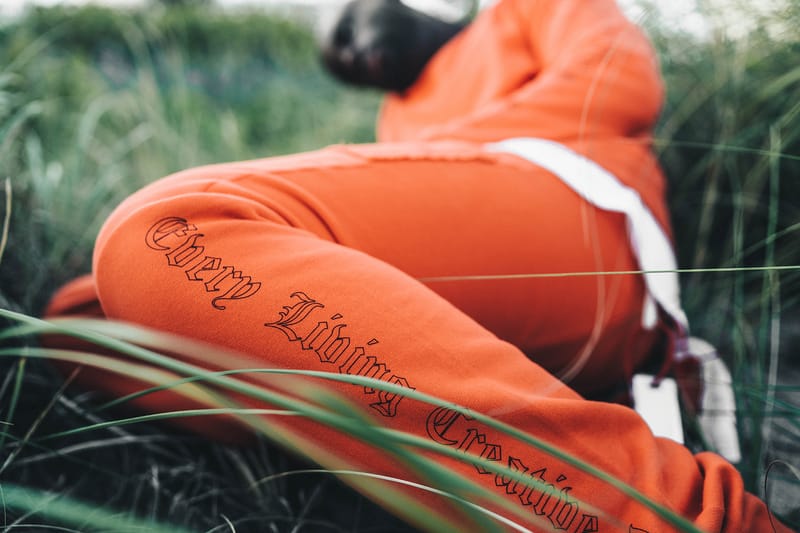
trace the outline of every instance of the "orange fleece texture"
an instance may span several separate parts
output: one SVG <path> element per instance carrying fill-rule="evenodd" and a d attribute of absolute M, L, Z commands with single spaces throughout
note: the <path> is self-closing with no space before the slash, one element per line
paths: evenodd
<path fill-rule="evenodd" d="M 378 132 L 385 144 L 335 147 L 311 153 L 191 169 L 158 181 L 130 197 L 109 217 L 96 242 L 93 277 L 65 287 L 54 299 L 48 315 L 68 315 L 98 298 L 106 315 L 229 347 L 248 355 L 253 366 L 305 369 L 366 376 L 435 395 L 511 424 L 608 472 L 709 531 L 769 531 L 765 504 L 745 492 L 737 470 L 714 453 L 693 454 L 673 441 L 655 438 L 635 412 L 620 405 L 587 401 L 550 373 L 569 376 L 569 384 L 584 395 L 602 391 L 624 379 L 653 346 L 654 334 L 640 329 L 644 285 L 639 276 L 616 276 L 420 282 L 437 276 L 635 270 L 622 216 L 588 206 L 553 175 L 517 157 L 483 150 L 480 143 L 522 136 L 552 138 L 595 160 L 639 192 L 665 229 L 668 225 L 661 174 L 648 146 L 663 94 L 649 43 L 610 0 L 503 1 L 483 14 L 435 56 L 416 85 L 405 95 L 387 98 Z M 436 461 L 497 492 L 526 513 L 521 522 L 537 532 L 673 531 L 662 519 L 598 479 L 467 417 L 395 394 L 362 387 L 334 385 L 381 424 L 495 461 L 529 475 L 532 483 L 515 482 L 488 469 L 442 457 Z M 325 463 L 325 450 L 337 450 L 350 464 L 366 471 L 420 481 L 420 475 L 402 470 L 393 459 L 344 435 L 299 418 L 269 418 L 275 426 L 312 440 L 311 455 Z M 402 489 L 419 502 L 445 513 L 456 513 L 445 500 L 413 489 Z M 190 418 L 189 427 L 214 435 L 210 422 Z M 162 395 L 161 408 L 181 407 L 181 400 Z M 114 393 L 125 389 L 115 381 L 96 383 Z"/>

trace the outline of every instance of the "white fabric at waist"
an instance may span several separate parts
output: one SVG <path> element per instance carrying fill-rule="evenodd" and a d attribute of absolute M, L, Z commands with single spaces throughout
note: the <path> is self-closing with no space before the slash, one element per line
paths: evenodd
<path fill-rule="evenodd" d="M 623 184 L 612 174 L 589 159 L 554 141 L 534 138 L 513 138 L 485 145 L 486 150 L 514 154 L 552 173 L 587 202 L 601 209 L 625 214 L 628 233 L 633 252 L 644 275 L 647 291 L 642 318 L 643 327 L 652 329 L 657 324 L 657 311 L 654 302 L 658 303 L 684 330 L 688 330 L 688 321 L 680 303 L 680 290 L 677 272 L 677 263 L 671 243 L 663 229 L 635 190 Z"/>

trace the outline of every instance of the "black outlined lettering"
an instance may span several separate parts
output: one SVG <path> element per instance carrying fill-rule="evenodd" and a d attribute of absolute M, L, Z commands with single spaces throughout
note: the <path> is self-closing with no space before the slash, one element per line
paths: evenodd
<path fill-rule="evenodd" d="M 494 475 L 494 484 L 508 496 L 513 496 L 524 506 L 530 509 L 535 515 L 547 518 L 555 531 L 569 531 L 573 533 L 589 533 L 598 531 L 598 519 L 595 515 L 584 514 L 579 518 L 580 506 L 577 500 L 571 496 L 572 486 L 556 486 L 568 480 L 567 476 L 563 473 L 553 476 L 549 474 L 546 466 L 532 469 L 520 458 L 504 454 L 502 442 L 493 442 L 488 433 L 480 430 L 474 418 L 452 409 L 437 407 L 428 414 L 426 421 L 426 431 L 431 440 L 456 449 L 465 453 L 507 466 L 510 470 L 523 475 L 530 481 L 515 479 L 489 466 L 474 464 L 479 475 Z M 555 483 L 547 481 L 555 477 Z"/>
<path fill-rule="evenodd" d="M 145 235 L 145 244 L 153 250 L 164 252 L 168 267 L 183 269 L 188 281 L 201 281 L 206 293 L 220 293 L 211 300 L 211 305 L 217 310 L 225 310 L 226 306 L 219 302 L 247 299 L 259 291 L 261 284 L 232 265 L 223 265 L 220 257 L 204 255 L 205 246 L 199 242 L 205 235 L 199 232 L 199 228 L 182 217 L 171 216 L 160 219 L 149 228 Z"/>
<path fill-rule="evenodd" d="M 575 533 L 595 533 L 599 531 L 598 518 L 595 516 L 583 514 Z"/>
<path fill-rule="evenodd" d="M 349 325 L 338 321 L 344 318 L 342 314 L 336 313 L 326 320 L 321 320 L 312 314 L 316 315 L 315 311 L 324 309 L 325 305 L 315 300 L 302 291 L 295 291 L 290 296 L 293 300 L 290 304 L 283 306 L 278 319 L 264 324 L 267 327 L 276 329 L 282 332 L 290 342 L 298 342 L 302 351 L 311 351 L 315 353 L 319 362 L 325 365 L 331 365 L 335 371 L 341 374 L 367 377 L 394 384 L 407 389 L 414 389 L 404 377 L 395 375 L 385 362 L 367 351 L 367 347 L 373 347 L 380 342 L 373 337 L 363 346 L 354 344 L 346 331 Z M 371 400 L 377 395 L 377 401 L 370 401 L 368 405 L 386 418 L 396 416 L 399 403 L 404 397 L 400 394 L 364 386 L 363 393 Z"/>
<path fill-rule="evenodd" d="M 310 298 L 304 293 L 299 290 L 291 294 L 290 298 L 296 298 L 298 301 L 292 305 L 283 306 L 283 311 L 279 312 L 280 319 L 274 322 L 266 323 L 264 325 L 281 331 L 287 336 L 288 340 L 293 342 L 299 340 L 300 338 L 294 328 L 303 321 L 314 309 L 318 307 L 322 308 L 324 305 Z"/>

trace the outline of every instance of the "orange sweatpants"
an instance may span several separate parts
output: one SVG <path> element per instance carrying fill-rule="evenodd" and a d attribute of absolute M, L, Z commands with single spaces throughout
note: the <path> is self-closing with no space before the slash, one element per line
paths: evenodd
<path fill-rule="evenodd" d="M 262 366 L 306 369 L 375 377 L 395 385 L 435 395 L 520 428 L 612 474 L 709 531 L 769 531 L 766 506 L 745 491 L 735 468 L 713 453 L 695 455 L 672 441 L 655 438 L 641 419 L 628 407 L 584 400 L 545 369 L 570 376 L 572 386 L 585 393 L 600 391 L 620 380 L 646 353 L 653 335 L 640 329 L 644 289 L 640 276 L 595 276 L 434 281 L 444 276 L 635 270 L 621 216 L 593 209 L 551 174 L 513 155 L 485 152 L 476 144 L 433 142 L 339 147 L 294 156 L 211 166 L 185 171 L 155 183 L 130 197 L 111 215 L 98 238 L 94 261 L 94 285 L 106 315 L 203 340 L 246 353 Z M 542 482 L 519 483 L 474 465 L 442 457 L 438 462 L 490 488 L 525 510 L 534 531 L 673 531 L 655 514 L 591 475 L 463 415 L 380 390 L 341 384 L 333 386 L 384 424 L 501 463 Z M 299 418 L 270 420 L 310 439 L 324 449 L 334 449 L 355 466 L 368 472 L 417 479 L 385 456 L 344 435 Z M 76 304 L 67 289 L 53 301 L 50 314 L 63 313 Z M 450 513 L 445 502 L 408 488 L 421 503 Z"/>

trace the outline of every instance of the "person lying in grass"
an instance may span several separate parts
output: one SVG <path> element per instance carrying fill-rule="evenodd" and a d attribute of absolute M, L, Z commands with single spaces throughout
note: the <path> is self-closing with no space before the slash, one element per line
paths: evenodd
<path fill-rule="evenodd" d="M 537 531 L 749 531 L 788 530 L 772 520 L 764 503 L 746 492 L 735 468 L 714 453 L 692 454 L 677 442 L 656 437 L 633 410 L 618 404 L 587 400 L 625 397 L 633 372 L 652 363 L 666 368 L 683 354 L 666 349 L 684 338 L 688 325 L 680 304 L 675 273 L 629 273 L 675 270 L 663 177 L 650 147 L 652 130 L 661 109 L 663 89 L 655 56 L 646 38 L 610 0 L 501 0 L 465 27 L 442 23 L 391 0 L 359 0 L 347 9 L 324 52 L 328 67 L 346 80 L 391 90 L 380 113 L 377 144 L 336 146 L 309 153 L 189 169 L 151 184 L 124 201 L 107 220 L 96 242 L 93 274 L 67 286 L 55 296 L 47 314 L 62 317 L 90 307 L 98 314 L 198 339 L 246 354 L 235 365 L 328 372 L 343 379 L 329 384 L 369 415 L 365 421 L 439 447 L 423 455 L 487 489 L 495 497 L 460 495 L 500 516 Z M 331 429 L 313 417 L 265 417 L 273 433 L 303 442 L 303 452 L 319 462 L 425 485 L 427 470 L 406 467 L 392 453 L 359 440 L 357 433 Z M 414 522 L 407 502 L 449 518 L 461 531 L 476 530 L 474 517 L 449 499 L 410 487 L 401 488 L 402 502 L 345 477 L 369 495 Z M 193 405 L 181 395 L 161 393 L 137 400 L 143 409 L 173 409 Z M 94 373 L 93 385 L 118 395 L 143 386 L 132 377 L 104 379 Z M 191 419 L 183 423 L 197 431 L 223 439 L 229 428 L 217 418 Z M 503 431 L 483 414 L 539 440 Z M 242 376 L 244 381 L 280 388 L 281 383 Z M 588 464 L 622 481 L 629 489 L 580 464 Z M 433 405 L 421 399 L 421 392 L 448 402 Z M 218 360 L 210 370 L 227 369 L 234 361 Z M 265 403 L 236 397 L 243 405 L 263 407 Z"/>

